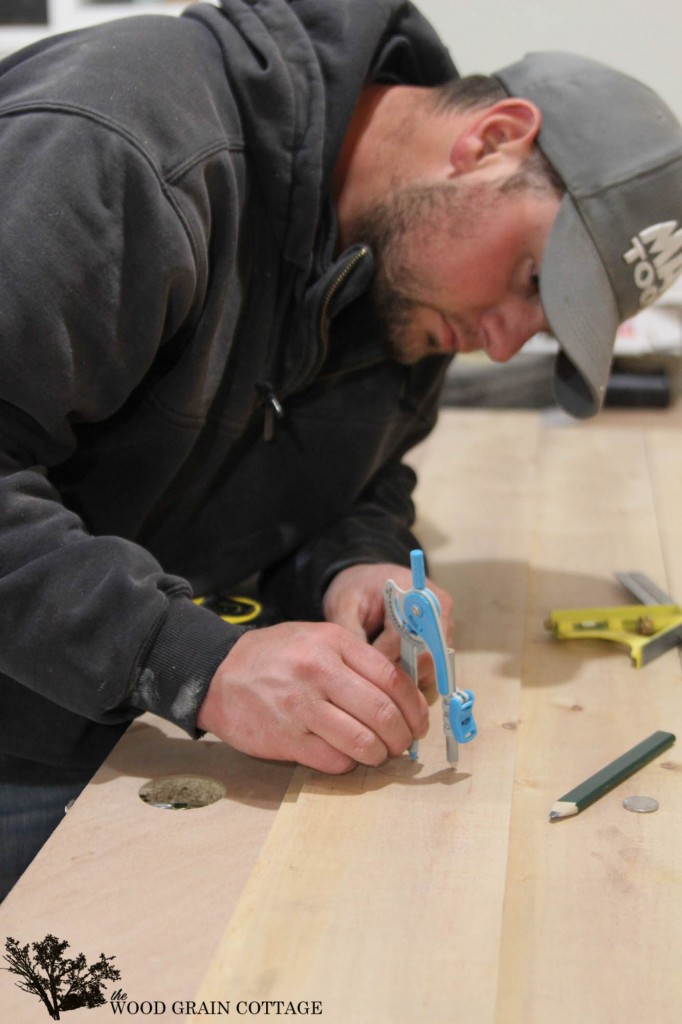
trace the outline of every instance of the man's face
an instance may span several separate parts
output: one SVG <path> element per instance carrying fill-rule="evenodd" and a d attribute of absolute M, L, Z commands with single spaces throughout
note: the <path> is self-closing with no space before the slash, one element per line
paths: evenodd
<path fill-rule="evenodd" d="M 501 179 L 475 181 L 466 176 L 444 183 L 411 186 L 397 191 L 360 226 L 362 237 L 374 246 L 378 266 L 374 297 L 386 343 L 395 359 L 410 364 L 428 355 L 483 350 L 493 361 L 503 362 L 511 358 L 532 335 L 547 328 L 538 293 L 538 276 L 545 244 L 561 200 L 552 191 L 517 184 L 507 193 L 501 190 Z"/>

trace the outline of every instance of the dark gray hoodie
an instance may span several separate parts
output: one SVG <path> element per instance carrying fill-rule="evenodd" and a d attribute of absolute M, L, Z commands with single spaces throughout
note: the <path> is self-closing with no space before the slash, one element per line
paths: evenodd
<path fill-rule="evenodd" d="M 46 40 L 0 63 L 0 763 L 13 778 L 87 777 L 135 715 L 150 710 L 196 734 L 195 715 L 216 668 L 242 632 L 193 602 L 192 593 L 226 588 L 257 572 L 288 618 L 318 618 L 323 589 L 339 567 L 361 561 L 408 561 L 414 477 L 400 459 L 433 425 L 446 360 L 432 359 L 411 370 L 391 363 L 375 343 L 363 298 L 373 277 L 373 253 L 359 246 L 337 258 L 329 182 L 347 124 L 363 84 L 370 80 L 433 84 L 456 74 L 447 53 L 412 4 L 389 0 L 222 0 L 221 8 L 194 5 L 181 17 L 139 16 Z M 285 411 L 268 441 L 274 398 Z"/>

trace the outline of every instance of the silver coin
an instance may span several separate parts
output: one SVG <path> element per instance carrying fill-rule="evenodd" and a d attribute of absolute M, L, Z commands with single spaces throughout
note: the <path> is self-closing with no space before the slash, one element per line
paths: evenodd
<path fill-rule="evenodd" d="M 646 796 L 630 796 L 623 799 L 623 806 L 629 811 L 641 813 L 648 813 L 656 811 L 659 806 L 658 801 L 654 798 Z"/>

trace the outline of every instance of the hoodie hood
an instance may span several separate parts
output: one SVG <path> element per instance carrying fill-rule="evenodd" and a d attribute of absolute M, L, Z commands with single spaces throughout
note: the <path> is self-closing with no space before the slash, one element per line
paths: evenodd
<path fill-rule="evenodd" d="M 256 180 L 263 182 L 260 190 L 275 237 L 286 260 L 302 270 L 308 270 L 333 168 L 361 89 L 369 82 L 390 82 L 433 86 L 458 75 L 438 36 L 412 3 L 395 0 L 335 0 L 332 4 L 313 0 L 254 0 L 220 0 L 219 8 L 201 4 L 191 8 L 182 16 L 199 19 L 212 30 L 223 53 L 226 74 L 239 104 Z"/>

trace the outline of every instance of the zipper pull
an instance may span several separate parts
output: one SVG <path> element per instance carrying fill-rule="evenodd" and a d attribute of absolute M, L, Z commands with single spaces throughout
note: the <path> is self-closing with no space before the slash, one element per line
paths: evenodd
<path fill-rule="evenodd" d="M 265 381 L 256 383 L 256 389 L 265 404 L 263 438 L 267 442 L 273 442 L 275 435 L 275 426 L 277 420 L 281 420 L 284 416 L 284 410 L 276 395 L 273 387 L 270 382 Z"/>

